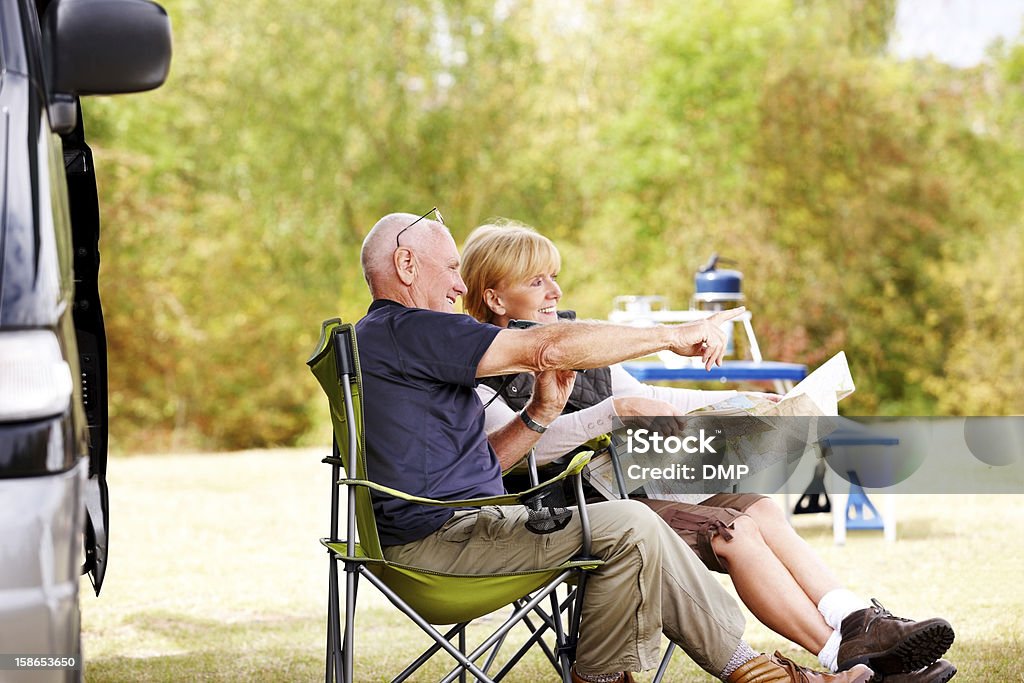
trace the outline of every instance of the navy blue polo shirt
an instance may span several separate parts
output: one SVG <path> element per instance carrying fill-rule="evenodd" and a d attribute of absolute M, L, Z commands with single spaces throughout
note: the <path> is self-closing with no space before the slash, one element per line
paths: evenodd
<path fill-rule="evenodd" d="M 501 328 L 479 322 L 466 315 L 410 308 L 389 300 L 375 300 L 356 328 L 363 385 L 367 473 L 373 481 L 417 495 L 447 500 L 504 494 L 500 466 L 484 432 L 484 411 L 475 391 L 477 365 Z M 424 506 L 373 493 L 374 507 L 382 545 L 402 545 L 426 537 L 442 526 L 453 515 L 453 509 Z"/>

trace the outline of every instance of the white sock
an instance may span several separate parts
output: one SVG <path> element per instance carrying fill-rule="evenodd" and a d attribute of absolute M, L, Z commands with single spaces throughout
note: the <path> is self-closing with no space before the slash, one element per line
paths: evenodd
<path fill-rule="evenodd" d="M 829 671 L 833 673 L 837 672 L 837 665 L 838 651 L 841 640 L 841 634 L 839 630 L 834 630 L 818 655 L 819 662 Z"/>
<path fill-rule="evenodd" d="M 841 629 L 843 619 L 850 614 L 855 611 L 869 607 L 868 603 L 850 591 L 844 588 L 839 588 L 828 592 L 821 599 L 817 607 L 828 625 L 837 630 Z"/>

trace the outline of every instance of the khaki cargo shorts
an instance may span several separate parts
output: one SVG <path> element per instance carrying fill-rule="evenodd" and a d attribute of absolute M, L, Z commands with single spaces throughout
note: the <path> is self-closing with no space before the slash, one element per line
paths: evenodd
<path fill-rule="evenodd" d="M 736 494 L 724 493 L 715 495 L 697 504 L 693 504 L 644 498 L 636 499 L 647 505 L 663 519 L 687 544 L 710 570 L 722 573 L 727 573 L 713 549 L 712 540 L 716 534 L 721 534 L 726 541 L 731 540 L 730 530 L 734 527 L 735 520 L 744 514 L 749 507 L 766 496 L 758 494 L 742 493 Z"/>

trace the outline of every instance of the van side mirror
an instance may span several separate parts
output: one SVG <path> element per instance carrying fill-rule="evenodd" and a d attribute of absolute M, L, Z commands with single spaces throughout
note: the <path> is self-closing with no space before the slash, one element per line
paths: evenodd
<path fill-rule="evenodd" d="M 169 17 L 161 6 L 148 0 L 53 0 L 42 19 L 44 58 L 47 63 L 51 125 L 56 132 L 65 133 L 73 129 L 77 120 L 76 97 L 83 95 L 105 95 L 145 91 L 159 87 L 165 80 L 169 71 L 171 56 L 171 30 Z"/>

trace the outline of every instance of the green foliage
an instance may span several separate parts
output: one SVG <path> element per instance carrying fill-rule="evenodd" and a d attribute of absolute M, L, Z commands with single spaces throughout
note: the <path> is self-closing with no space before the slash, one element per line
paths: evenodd
<path fill-rule="evenodd" d="M 715 250 L 730 258 L 747 274 L 746 292 L 766 357 L 816 364 L 845 348 L 859 386 L 850 410 L 894 414 L 1022 412 L 1013 390 L 1024 377 L 1013 342 L 1022 322 L 1021 231 L 1024 188 L 1024 48 L 1014 43 L 993 49 L 990 64 L 959 71 L 930 61 L 898 62 L 884 52 L 896 2 L 781 0 L 688 3 L 581 0 L 571 9 L 535 1 L 423 0 L 398 4 L 364 1 L 308 3 L 166 1 L 175 29 L 175 58 L 169 83 L 154 93 L 84 103 L 97 162 L 104 222 L 102 288 L 109 332 L 112 438 L 124 450 L 291 444 L 316 426 L 318 392 L 301 365 L 324 317 L 359 318 L 368 302 L 357 259 L 364 232 L 384 213 L 441 207 L 457 239 L 491 216 L 507 216 L 535 225 L 562 246 L 565 306 L 603 318 L 617 293 L 660 293 L 684 307 L 692 291 L 692 272 Z"/>
<path fill-rule="evenodd" d="M 773 215 L 773 231 L 761 239 L 785 250 L 796 277 L 773 282 L 773 289 L 794 286 L 807 293 L 793 311 L 780 310 L 771 319 L 798 319 L 811 340 L 826 341 L 831 330 L 839 332 L 823 350 L 826 356 L 847 345 L 859 351 L 853 357 L 854 374 L 864 387 L 887 386 L 891 391 L 881 401 L 898 402 L 910 397 L 922 378 L 940 371 L 951 331 L 948 318 L 940 325 L 929 316 L 947 304 L 948 291 L 927 267 L 940 257 L 940 249 L 958 225 L 971 218 L 952 205 L 952 179 L 931 166 L 927 148 L 915 134 L 922 128 L 916 113 L 893 106 L 893 88 L 876 73 L 884 67 L 871 60 L 851 60 L 810 71 L 798 65 L 768 84 L 762 106 L 762 131 L 756 187 L 757 203 Z M 864 410 L 889 410 L 871 390 L 855 397 L 855 407 Z"/>
<path fill-rule="evenodd" d="M 939 409 L 942 413 L 971 415 L 1024 414 L 1020 380 L 1024 377 L 1024 359 L 1017 345 L 1008 342 L 1016 339 L 1024 328 L 1024 271 L 1021 267 L 1020 255 L 1024 253 L 1024 227 L 1019 222 L 990 233 L 984 243 L 972 241 L 962 246 L 970 262 L 956 262 L 946 265 L 951 286 L 962 293 L 963 322 L 946 358 L 943 372 L 926 378 L 925 387 L 937 396 Z"/>

